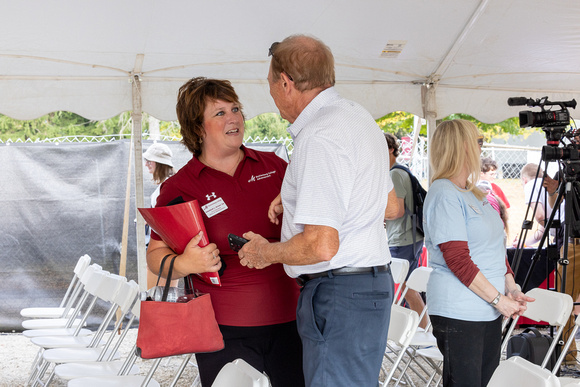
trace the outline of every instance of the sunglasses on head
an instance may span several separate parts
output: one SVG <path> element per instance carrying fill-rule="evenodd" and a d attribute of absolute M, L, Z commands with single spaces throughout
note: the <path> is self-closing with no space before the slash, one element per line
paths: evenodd
<path fill-rule="evenodd" d="M 268 56 L 272 56 L 272 58 L 278 62 L 281 65 L 280 61 L 277 59 L 274 53 L 276 49 L 276 47 L 281 43 L 279 42 L 273 42 L 268 51 Z M 281 72 L 285 73 L 289 79 L 289 80 L 293 82 L 293 77 L 286 71 L 282 69 L 283 70 Z"/>

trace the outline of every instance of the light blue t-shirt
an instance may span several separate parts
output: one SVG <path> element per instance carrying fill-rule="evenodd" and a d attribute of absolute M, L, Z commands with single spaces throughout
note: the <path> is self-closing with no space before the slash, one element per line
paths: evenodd
<path fill-rule="evenodd" d="M 500 293 L 504 294 L 506 267 L 505 262 L 506 252 L 503 225 L 498 213 L 485 198 L 481 201 L 471 192 L 460 189 L 448 179 L 437 179 L 429 188 L 424 207 L 425 243 L 429 253 L 430 265 L 433 269 L 427 287 L 427 301 L 429 314 L 467 321 L 492 321 L 501 315 L 497 310 L 459 281 L 447 266 L 438 245 L 450 241 L 467 241 L 471 258 L 486 278 Z"/>

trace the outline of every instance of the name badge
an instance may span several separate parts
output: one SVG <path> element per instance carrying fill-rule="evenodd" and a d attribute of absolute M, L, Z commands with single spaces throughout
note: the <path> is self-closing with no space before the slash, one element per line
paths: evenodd
<path fill-rule="evenodd" d="M 201 207 L 204 212 L 208 218 L 210 218 L 217 214 L 218 214 L 224 211 L 228 208 L 223 199 L 221 197 L 219 198 L 206 204 Z"/>
<path fill-rule="evenodd" d="M 476 213 L 480 215 L 483 213 L 474 205 L 470 204 L 469 207 Z"/>

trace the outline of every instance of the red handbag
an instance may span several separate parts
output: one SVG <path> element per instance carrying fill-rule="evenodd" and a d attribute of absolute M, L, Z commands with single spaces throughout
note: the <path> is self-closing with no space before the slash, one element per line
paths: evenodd
<path fill-rule="evenodd" d="M 144 359 L 148 359 L 193 353 L 215 352 L 224 348 L 224 341 L 215 317 L 210 294 L 197 294 L 186 285 L 186 297 L 182 297 L 176 302 L 169 302 L 165 301 L 168 295 L 175 256 L 170 262 L 168 276 L 161 301 L 141 301 L 140 314 L 137 341 L 137 355 Z M 164 263 L 169 255 L 162 260 L 160 272 L 162 272 Z"/>

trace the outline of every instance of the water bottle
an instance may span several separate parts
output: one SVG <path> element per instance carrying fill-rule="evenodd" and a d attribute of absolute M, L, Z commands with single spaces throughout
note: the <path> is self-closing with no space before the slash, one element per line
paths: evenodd
<path fill-rule="evenodd" d="M 155 286 L 150 289 L 146 292 L 142 292 L 141 300 L 142 299 L 153 301 L 162 301 L 162 298 L 164 290 L 164 286 Z M 170 287 L 168 293 L 167 297 L 166 302 L 177 302 L 182 301 L 177 299 L 179 299 L 186 295 L 185 294 L 184 289 L 176 287 Z"/>

